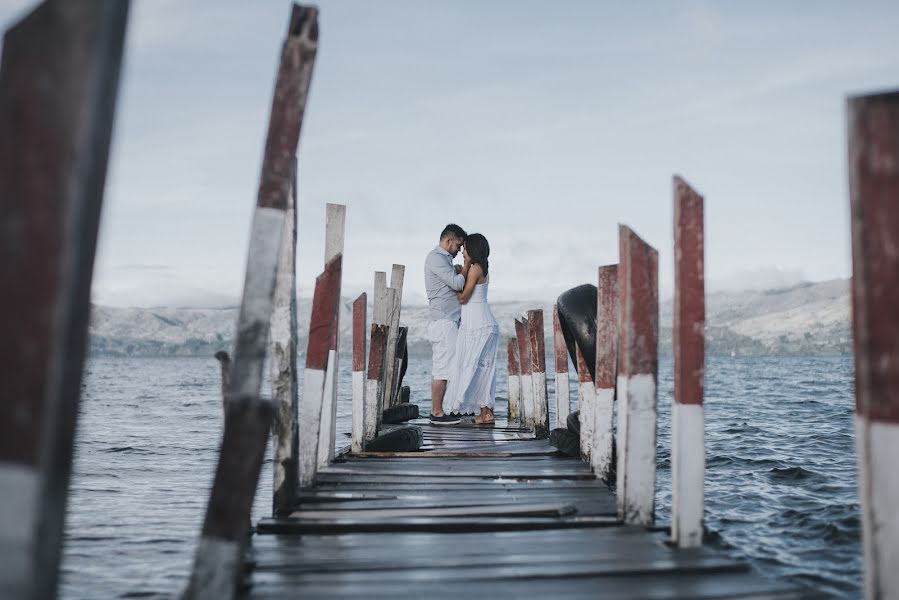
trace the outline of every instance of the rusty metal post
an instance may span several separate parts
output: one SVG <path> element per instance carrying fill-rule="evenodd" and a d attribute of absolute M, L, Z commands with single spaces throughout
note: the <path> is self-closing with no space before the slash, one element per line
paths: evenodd
<path fill-rule="evenodd" d="M 352 348 L 352 452 L 356 453 L 364 451 L 364 431 L 366 419 L 365 378 L 366 348 L 366 340 L 367 294 L 363 292 L 353 303 Z"/>
<path fill-rule="evenodd" d="M 517 340 L 510 337 L 507 342 L 508 374 L 508 407 L 507 416 L 508 420 L 519 419 L 520 415 L 521 383 L 521 371 L 518 353 L 518 349 Z"/>
<path fill-rule="evenodd" d="M 593 435 L 594 443 L 591 452 L 591 463 L 597 477 L 608 482 L 610 478 L 614 443 L 613 430 L 613 423 L 615 392 L 615 383 L 617 375 L 619 334 L 618 328 L 619 324 L 618 265 L 606 265 L 598 268 L 597 303 L 597 319 L 595 375 L 595 399 Z"/>
<path fill-rule="evenodd" d="M 527 325 L 530 345 L 530 351 L 533 392 L 533 427 L 537 438 L 543 438 L 549 436 L 548 401 L 546 374 L 546 356 L 543 311 L 541 309 L 528 311 Z"/>
<path fill-rule="evenodd" d="M 260 395 L 280 243 L 292 181 L 293 159 L 296 154 L 318 40 L 317 9 L 294 4 L 277 76 L 254 216 L 232 368 L 232 392 L 228 403 L 223 442 L 200 540 L 197 546 L 190 584 L 185 597 L 227 599 L 234 597 L 243 546 L 273 415 L 273 404 Z"/>
<path fill-rule="evenodd" d="M 675 286 L 673 321 L 674 402 L 672 408 L 672 540 L 680 548 L 699 547 L 702 543 L 702 523 L 704 500 L 704 418 L 703 414 L 705 297 L 704 292 L 704 200 L 683 179 L 674 176 L 673 190 Z"/>
<path fill-rule="evenodd" d="M 0 495 L 3 499 L 0 527 L 0 598 L 55 598 L 90 311 L 90 290 L 129 3 L 109 0 L 92 2 L 44 2 L 5 32 L 0 71 L 0 257 L 0 330 L 3 334 L 0 356 L 3 372 L 0 382 Z"/>
<path fill-rule="evenodd" d="M 568 417 L 570 413 L 570 394 L 568 365 L 569 361 L 567 348 L 560 324 L 557 303 L 553 308 L 553 332 L 555 367 L 556 423 L 556 427 L 566 427 Z"/>
<path fill-rule="evenodd" d="M 619 225 L 619 292 L 620 296 L 619 319 L 619 372 L 617 384 L 618 414 L 618 446 L 617 491 L 618 515 L 625 523 L 647 525 L 653 523 L 656 461 L 657 382 L 658 360 L 657 356 L 658 334 L 658 253 L 627 227 Z"/>
<path fill-rule="evenodd" d="M 899 91 L 888 93 L 850 98 L 848 102 L 848 162 L 853 263 L 852 294 L 855 359 L 856 436 L 865 564 L 865 594 L 869 600 L 899 597 L 899 485 L 896 470 L 896 458 L 899 454 Z"/>

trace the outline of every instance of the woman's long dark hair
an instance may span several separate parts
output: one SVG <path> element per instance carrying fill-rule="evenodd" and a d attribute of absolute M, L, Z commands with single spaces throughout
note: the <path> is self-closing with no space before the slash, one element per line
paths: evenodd
<path fill-rule="evenodd" d="M 464 243 L 467 252 L 471 260 L 472 264 L 478 264 L 482 267 L 485 277 L 489 270 L 489 263 L 488 259 L 490 252 L 489 244 L 485 236 L 479 233 L 474 233 L 467 236 Z"/>

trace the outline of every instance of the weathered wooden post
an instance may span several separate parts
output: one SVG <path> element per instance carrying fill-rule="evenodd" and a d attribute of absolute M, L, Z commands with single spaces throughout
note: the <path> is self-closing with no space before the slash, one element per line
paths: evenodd
<path fill-rule="evenodd" d="M 352 353 L 352 435 L 351 450 L 355 453 L 362 452 L 364 447 L 366 412 L 367 407 L 365 396 L 366 329 L 367 307 L 367 296 L 364 292 L 353 302 Z"/>
<path fill-rule="evenodd" d="M 528 310 L 528 330 L 530 345 L 534 407 L 534 430 L 537 438 L 543 438 L 549 436 L 549 418 L 546 373 L 546 356 L 543 313 L 542 309 Z"/>
<path fill-rule="evenodd" d="M 521 372 L 520 379 L 521 383 L 520 387 L 521 399 L 520 422 L 524 427 L 534 429 L 534 390 L 532 372 L 532 366 L 527 321 L 526 319 L 515 319 L 515 326 L 520 362 Z"/>
<path fill-rule="evenodd" d="M 129 2 L 44 2 L 6 31 L 0 68 L 0 282 L 0 330 L 4 335 L 0 353 L 0 498 L 0 598 L 55 598 L 90 311 L 90 291 Z"/>
<path fill-rule="evenodd" d="M 256 207 L 251 231 L 249 252 L 232 368 L 232 384 L 221 451 L 201 536 L 196 552 L 187 598 L 230 598 L 234 595 L 241 554 L 273 414 L 272 403 L 260 396 L 281 235 L 292 181 L 293 159 L 296 153 L 318 39 L 317 9 L 294 5 L 277 76 Z"/>
<path fill-rule="evenodd" d="M 856 435 L 865 563 L 865 594 L 869 600 L 899 597 L 899 480 L 896 476 L 896 458 L 899 454 L 899 304 L 899 171 L 899 91 L 856 97 L 848 99 L 848 161 L 853 264 L 852 293 L 855 358 Z"/>
<path fill-rule="evenodd" d="M 384 373 L 388 326 L 373 323 L 371 327 L 371 333 L 365 397 L 364 428 L 364 442 L 363 446 L 375 438 L 381 426 L 383 413 L 381 397 L 381 393 L 383 388 L 382 384 Z"/>
<path fill-rule="evenodd" d="M 336 412 L 338 392 L 339 346 L 339 324 L 341 280 L 336 281 L 338 302 L 335 306 L 334 327 L 330 344 L 325 382 L 324 403 L 322 407 L 321 424 L 318 443 L 318 467 L 325 467 L 333 461 L 336 435 Z M 343 254 L 346 216 L 346 206 L 328 203 L 326 207 L 326 229 L 325 264 L 336 256 Z"/>
<path fill-rule="evenodd" d="M 322 415 L 325 404 L 326 378 L 329 357 L 333 355 L 332 342 L 336 325 L 336 314 L 339 304 L 339 291 L 342 272 L 342 255 L 338 254 L 328 262 L 323 273 L 316 279 L 310 323 L 304 378 L 303 394 L 300 405 L 299 430 L 299 483 L 302 488 L 307 488 L 313 485 L 319 462 L 319 444 L 322 433 Z"/>
<path fill-rule="evenodd" d="M 619 225 L 619 292 L 620 296 L 619 317 L 619 372 L 617 384 L 618 412 L 618 439 L 617 498 L 619 519 L 631 524 L 651 524 L 654 520 L 654 498 L 656 451 L 658 307 L 658 253 L 641 239 L 627 226 Z"/>
<path fill-rule="evenodd" d="M 596 392 L 594 406 L 593 447 L 591 453 L 593 469 L 597 477 L 608 482 L 611 472 L 614 439 L 613 432 L 613 424 L 615 389 L 615 382 L 617 374 L 619 333 L 618 328 L 619 322 L 618 265 L 606 265 L 598 268 L 597 303 L 597 319 L 595 381 Z"/>
<path fill-rule="evenodd" d="M 592 450 L 594 443 L 595 403 L 595 386 L 591 377 L 587 363 L 579 345 L 575 341 L 576 358 L 578 378 L 578 406 L 579 412 L 578 416 L 580 428 L 580 443 L 581 459 L 586 462 L 591 463 Z"/>
<path fill-rule="evenodd" d="M 521 383 L 521 369 L 519 360 L 517 339 L 512 338 L 507 338 L 508 375 L 508 420 L 519 419 L 520 415 Z"/>
<path fill-rule="evenodd" d="M 702 525 L 704 498 L 704 423 L 703 410 L 705 322 L 704 273 L 704 200 L 683 180 L 675 175 L 673 183 L 675 290 L 673 310 L 673 346 L 674 402 L 672 408 L 672 505 L 671 528 L 672 540 L 681 548 L 699 547 L 702 543 Z"/>
<path fill-rule="evenodd" d="M 270 369 L 274 415 L 272 431 L 273 463 L 273 515 L 290 509 L 297 498 L 298 408 L 298 384 L 296 368 L 297 354 L 296 340 L 297 318 L 296 285 L 296 252 L 297 230 L 296 195 L 296 157 L 293 157 L 291 184 L 281 238 L 270 327 Z"/>
<path fill-rule="evenodd" d="M 556 427 L 566 427 L 568 417 L 570 413 L 570 393 L 568 367 L 569 359 L 564 337 L 561 328 L 558 313 L 558 304 L 553 307 L 553 332 L 555 367 L 556 423 Z"/>
<path fill-rule="evenodd" d="M 388 332 L 385 380 L 385 395 L 383 403 L 385 409 L 395 404 L 396 394 L 395 386 L 398 379 L 398 372 L 396 372 L 396 344 L 398 339 L 405 266 L 393 263 L 391 274 L 390 289 L 394 290 L 392 301 L 387 307 L 387 323 L 390 328 Z"/>

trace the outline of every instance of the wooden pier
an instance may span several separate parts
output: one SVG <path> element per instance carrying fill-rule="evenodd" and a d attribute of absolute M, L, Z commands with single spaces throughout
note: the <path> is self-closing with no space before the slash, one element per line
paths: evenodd
<path fill-rule="evenodd" d="M 316 486 L 303 492 L 289 516 L 261 520 L 252 539 L 243 590 L 246 598 L 374 597 L 717 598 L 746 597 L 803 598 L 818 597 L 805 589 L 761 577 L 746 563 L 730 559 L 724 551 L 706 545 L 685 550 L 671 546 L 666 528 L 622 525 L 617 518 L 615 495 L 581 459 L 563 457 L 544 439 L 536 439 L 531 431 L 499 420 L 495 426 L 433 427 L 421 421 L 425 444 L 418 453 L 370 453 L 342 458 L 319 471 Z"/>

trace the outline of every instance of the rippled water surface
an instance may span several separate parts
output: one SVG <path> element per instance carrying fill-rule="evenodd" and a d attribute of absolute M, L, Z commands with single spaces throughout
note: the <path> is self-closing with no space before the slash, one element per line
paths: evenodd
<path fill-rule="evenodd" d="M 842 597 L 859 597 L 861 576 L 860 535 L 852 426 L 852 366 L 850 358 L 793 358 L 729 359 L 711 358 L 706 372 L 706 522 L 734 556 L 749 560 L 768 576 L 798 581 Z M 218 366 L 213 359 L 183 358 L 147 359 L 93 358 L 88 363 L 80 417 L 63 567 L 63 598 L 168 597 L 181 590 L 187 577 L 214 470 L 222 424 Z M 670 518 L 670 408 L 672 385 L 670 361 L 661 361 L 659 377 L 659 456 L 657 516 L 662 523 Z M 405 379 L 423 408 L 429 396 L 429 361 L 412 359 Z M 338 424 L 338 446 L 348 443 L 350 373 L 342 372 Z M 254 520 L 270 514 L 271 464 L 267 458 L 255 502 Z M 499 372 L 498 395 L 505 397 L 505 371 Z"/>

